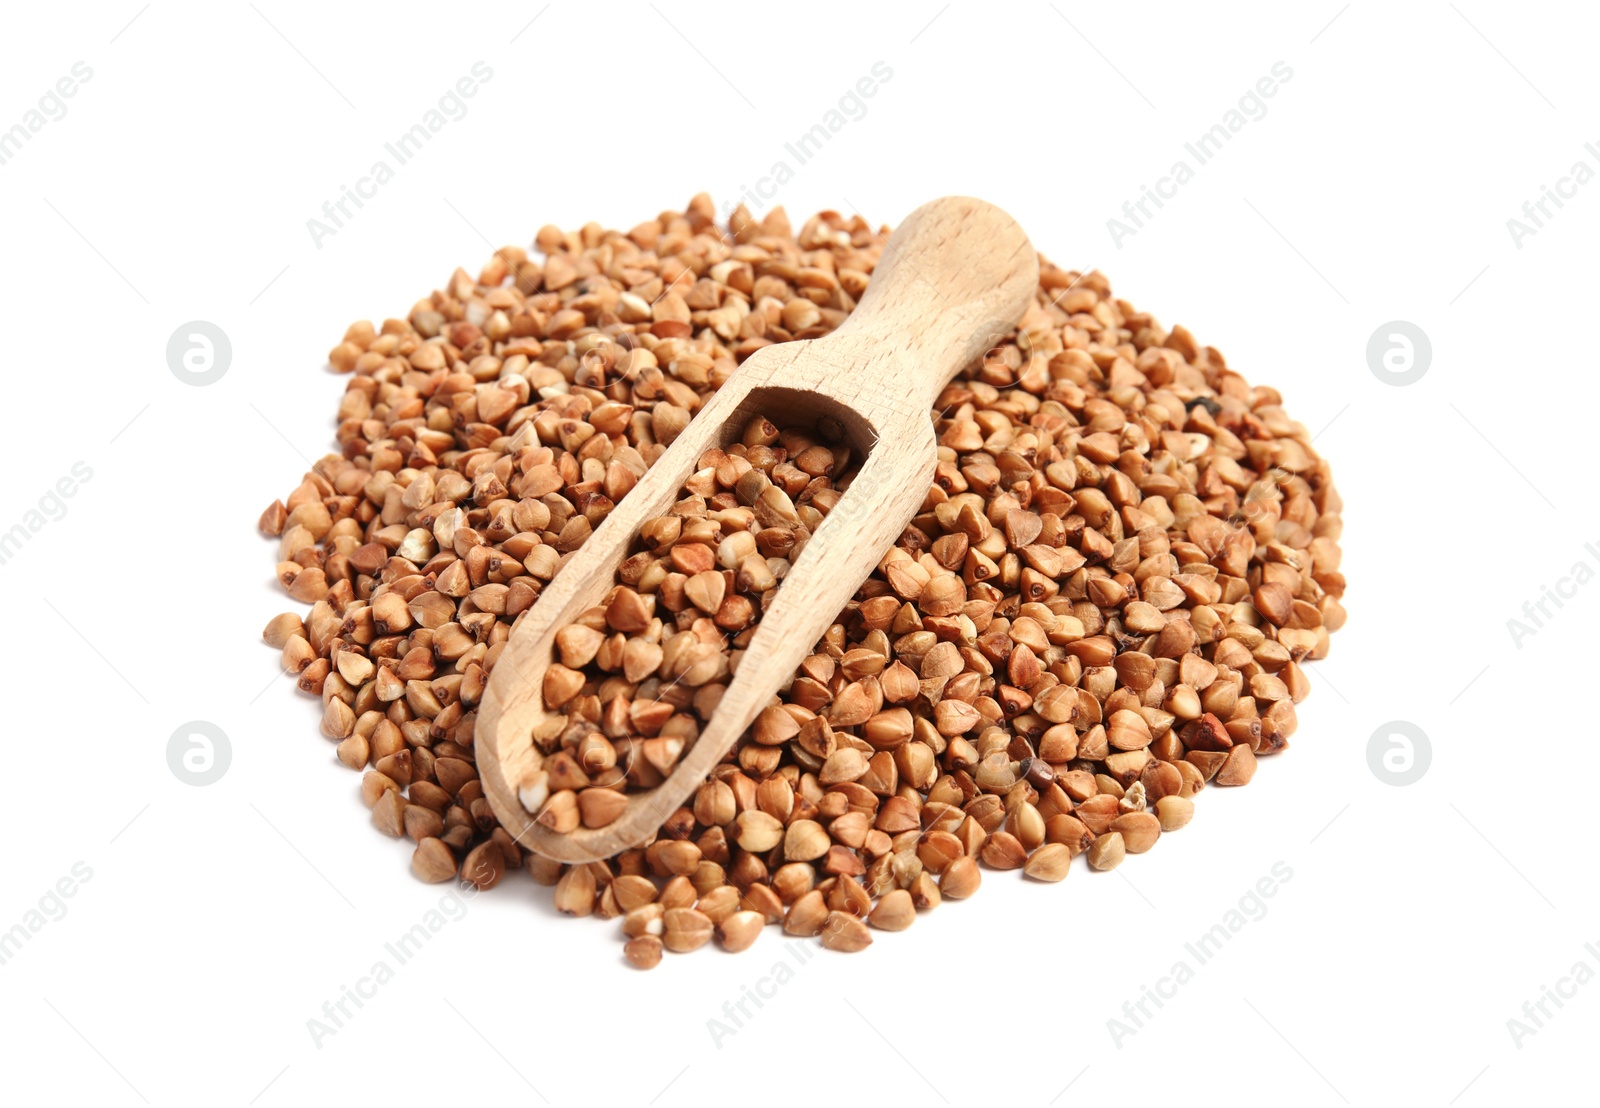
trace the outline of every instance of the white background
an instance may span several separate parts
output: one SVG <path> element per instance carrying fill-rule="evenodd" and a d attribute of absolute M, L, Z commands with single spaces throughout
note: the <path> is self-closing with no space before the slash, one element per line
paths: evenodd
<path fill-rule="evenodd" d="M 1596 584 L 1586 585 L 1519 647 L 1506 624 L 1600 542 L 1592 501 L 1594 247 L 1600 183 L 1589 183 L 1519 248 L 1505 223 L 1599 141 L 1591 11 L 1541 4 L 1153 4 L 661 5 L 177 3 L 13 6 L 0 69 L 0 128 L 16 122 L 79 60 L 94 76 L 0 172 L 8 455 L 0 531 L 18 522 L 80 460 L 94 477 L 6 565 L 10 836 L 0 893 L 0 931 L 19 921 L 80 860 L 94 875 L 0 972 L 0 1066 L 9 1103 L 291 1104 L 513 1098 L 519 1103 L 872 1102 L 1070 1104 L 1174 1094 L 1193 1104 L 1488 1104 L 1551 1099 L 1588 1075 L 1600 986 L 1585 986 L 1519 1047 L 1506 1022 L 1570 971 L 1600 930 L 1592 873 Z M 352 319 L 394 316 L 502 243 L 528 244 L 541 224 L 630 226 L 707 189 L 720 204 L 752 185 L 879 60 L 894 76 L 778 197 L 795 221 L 828 207 L 891 223 L 933 196 L 968 192 L 1006 207 L 1055 262 L 1106 271 L 1121 296 L 1219 347 L 1252 382 L 1275 385 L 1330 459 L 1345 500 L 1349 623 L 1319 666 L 1292 745 L 1244 790 L 1203 792 L 1193 824 L 1109 875 L 1078 868 L 1058 887 L 987 875 L 983 891 L 850 958 L 819 952 L 735 1035 L 715 1043 L 706 1023 L 789 955 L 776 928 L 741 957 L 709 949 L 641 975 L 622 964 L 615 923 L 563 920 L 521 875 L 479 899 L 319 1050 L 306 1026 L 442 896 L 408 875 L 409 848 L 372 830 L 356 787 L 258 633 L 285 606 L 255 516 L 331 444 L 340 380 L 322 362 Z M 494 71 L 469 108 L 319 249 L 305 225 L 480 59 Z M 1139 233 L 1116 244 L 1105 225 L 1281 60 L 1294 77 Z M 1253 922 L 1119 1046 L 1107 1026 L 1281 860 L 1293 873 Z M 165 363 L 167 337 L 196 318 L 220 325 L 234 346 L 229 372 L 209 388 L 180 383 Z M 231 739 L 232 766 L 216 785 L 192 788 L 167 769 L 167 738 L 189 720 L 212 721 Z M 1420 382 L 1394 388 L 1367 368 L 1367 339 L 1391 319 L 1422 326 L 1434 356 Z M 1433 762 L 1418 783 L 1396 788 L 1369 769 L 1368 739 L 1398 718 L 1427 733 Z"/>

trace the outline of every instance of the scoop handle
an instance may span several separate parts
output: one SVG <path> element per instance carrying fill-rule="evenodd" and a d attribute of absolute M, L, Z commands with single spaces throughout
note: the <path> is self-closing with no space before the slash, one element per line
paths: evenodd
<path fill-rule="evenodd" d="M 972 197 L 950 196 L 931 201 L 912 212 L 891 234 L 859 305 L 838 329 L 817 343 L 851 348 L 865 339 L 891 358 L 880 359 L 880 372 L 870 383 L 879 403 L 902 415 L 926 413 L 944 387 L 957 373 L 1012 333 L 1038 288 L 1038 258 L 1022 227 L 1000 208 Z M 851 388 L 847 401 L 858 406 L 874 398 Z"/>

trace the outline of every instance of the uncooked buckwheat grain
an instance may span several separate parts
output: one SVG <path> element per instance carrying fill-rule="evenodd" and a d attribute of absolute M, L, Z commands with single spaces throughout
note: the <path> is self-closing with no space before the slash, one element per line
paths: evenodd
<path fill-rule="evenodd" d="M 717 937 L 728 950 L 746 949 L 766 923 L 853 952 L 942 902 L 975 894 L 983 865 L 1058 882 L 1078 854 L 1105 870 L 1187 824 L 1204 786 L 1248 784 L 1260 758 L 1285 749 L 1309 686 L 1304 670 L 1343 623 L 1339 500 L 1326 465 L 1272 388 L 1249 386 L 1214 349 L 1113 297 L 1104 277 L 1042 264 L 1037 299 L 1015 330 L 943 391 L 932 414 L 941 452 L 922 510 L 746 737 L 648 845 L 572 868 L 524 852 L 494 820 L 473 762 L 474 712 L 514 621 L 742 360 L 768 344 L 821 336 L 840 325 L 865 289 L 888 232 L 826 211 L 794 231 L 780 208 L 757 221 L 741 208 L 720 233 L 705 195 L 628 231 L 541 229 L 537 257 L 507 246 L 474 275 L 461 270 L 401 318 L 352 325 L 328 359 L 349 381 L 338 409 L 338 446 L 259 522 L 278 543 L 277 579 L 309 612 L 276 616 L 262 635 L 300 688 L 322 700 L 322 723 L 382 831 L 413 839 L 417 876 L 489 886 L 522 867 L 570 914 L 620 918 L 627 960 L 642 969 Z M 544 695 L 561 722 L 537 737 L 549 756 L 521 800 L 557 831 L 614 820 L 624 791 L 658 782 L 693 743 L 787 566 L 839 496 L 857 459 L 817 434 L 756 419 L 733 449 L 705 457 L 675 511 L 645 526 L 607 601 L 561 632 Z"/>

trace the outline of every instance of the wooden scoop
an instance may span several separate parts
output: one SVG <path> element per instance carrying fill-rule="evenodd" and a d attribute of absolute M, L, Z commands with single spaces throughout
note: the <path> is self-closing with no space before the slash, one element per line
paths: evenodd
<path fill-rule="evenodd" d="M 649 839 L 711 772 L 796 669 L 922 506 L 936 467 L 936 441 L 929 409 L 953 376 L 1011 333 L 1033 297 L 1038 282 L 1037 256 L 1020 227 L 1001 210 L 976 199 L 949 196 L 918 208 L 894 231 L 858 307 L 836 331 L 824 337 L 769 346 L 748 358 L 556 575 L 532 607 L 517 620 L 480 703 L 475 730 L 478 772 L 497 818 L 520 845 L 550 858 L 570 863 L 604 859 Z M 545 715 L 541 689 L 557 632 L 604 599 L 643 522 L 668 512 L 705 451 L 732 445 L 757 414 L 783 425 L 810 422 L 842 436 L 865 461 L 849 488 L 806 545 L 777 590 L 712 718 L 666 780 L 653 790 L 630 794 L 624 814 L 607 826 L 556 834 L 525 810 L 517 793 L 544 758 L 531 737 Z"/>

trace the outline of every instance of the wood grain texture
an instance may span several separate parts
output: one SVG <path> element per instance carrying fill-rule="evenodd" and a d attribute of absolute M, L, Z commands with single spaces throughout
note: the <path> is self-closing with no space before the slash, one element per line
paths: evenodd
<path fill-rule="evenodd" d="M 918 208 L 893 232 L 861 302 L 840 328 L 825 337 L 767 347 L 748 358 L 564 566 L 514 627 L 479 706 L 475 731 L 478 772 L 498 820 L 523 847 L 566 863 L 603 859 L 648 839 L 709 774 L 806 656 L 921 507 L 936 467 L 936 443 L 929 409 L 948 380 L 1012 330 L 1034 295 L 1038 279 L 1036 254 L 1019 226 L 1000 209 L 976 199 L 949 196 Z M 821 422 L 866 456 L 859 474 L 798 557 L 763 617 L 717 710 L 664 784 L 630 796 L 626 812 L 608 827 L 557 834 L 536 823 L 518 800 L 518 788 L 543 761 L 531 735 L 545 715 L 541 683 L 553 656 L 555 633 L 605 597 L 643 522 L 668 512 L 703 452 L 735 443 L 749 419 L 761 413 L 781 426 Z"/>

